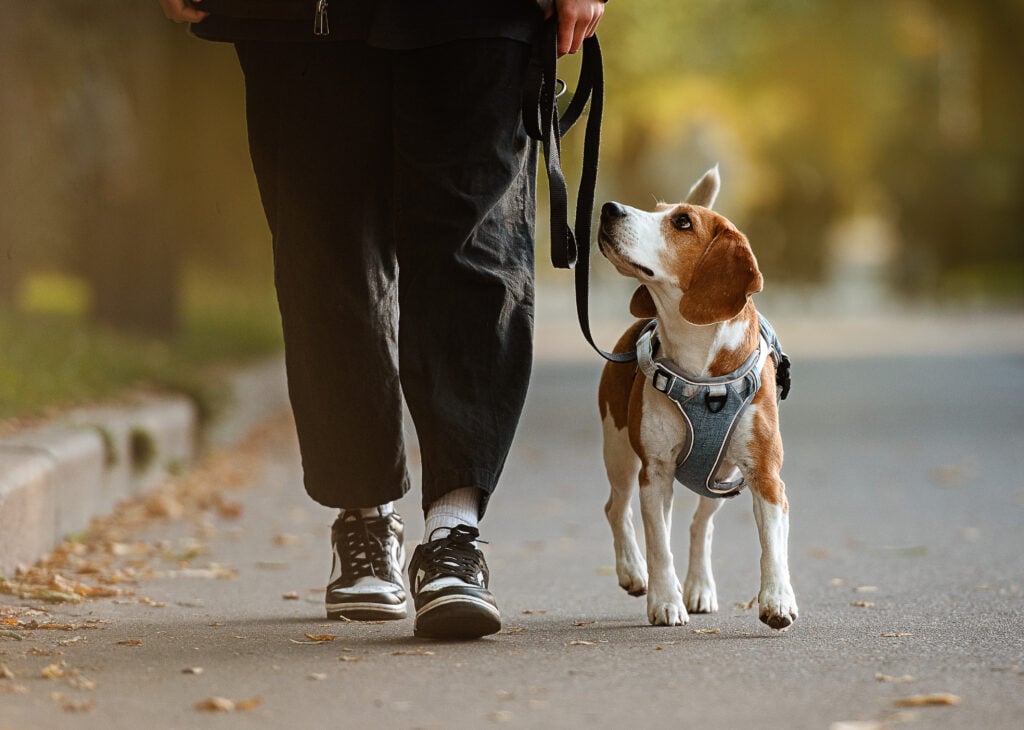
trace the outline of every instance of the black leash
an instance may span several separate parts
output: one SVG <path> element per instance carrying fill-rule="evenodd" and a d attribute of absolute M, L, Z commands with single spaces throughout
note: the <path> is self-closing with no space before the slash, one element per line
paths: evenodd
<path fill-rule="evenodd" d="M 554 268 L 575 269 L 575 285 L 578 320 L 584 337 L 597 353 L 611 362 L 625 363 L 636 361 L 636 352 L 609 353 L 597 346 L 591 333 L 589 321 L 589 285 L 591 224 L 594 208 L 604 91 L 603 69 L 600 46 L 596 34 L 583 42 L 581 70 L 577 87 L 564 114 L 559 118 L 557 106 L 557 86 L 562 83 L 556 76 L 557 48 L 557 16 L 544 23 L 540 38 L 534 45 L 524 92 L 523 120 L 527 133 L 542 144 L 549 186 L 551 260 Z M 574 227 L 570 228 L 568 220 L 568 189 L 561 167 L 561 138 L 582 115 L 589 99 L 590 108 L 585 131 L 582 169 L 577 197 Z"/>

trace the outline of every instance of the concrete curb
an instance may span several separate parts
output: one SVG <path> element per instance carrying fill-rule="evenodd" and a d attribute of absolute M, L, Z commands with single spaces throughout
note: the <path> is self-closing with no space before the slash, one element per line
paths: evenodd
<path fill-rule="evenodd" d="M 19 564 L 30 565 L 62 541 L 66 535 L 85 529 L 92 518 L 110 513 L 120 500 L 145 492 L 195 461 L 201 443 L 224 448 L 236 443 L 264 419 L 288 404 L 282 358 L 276 357 L 236 370 L 226 377 L 231 402 L 225 412 L 201 434 L 195 403 L 183 396 L 141 396 L 126 405 L 80 408 L 45 426 L 26 429 L 0 439 L 0 576 L 12 574 Z"/>

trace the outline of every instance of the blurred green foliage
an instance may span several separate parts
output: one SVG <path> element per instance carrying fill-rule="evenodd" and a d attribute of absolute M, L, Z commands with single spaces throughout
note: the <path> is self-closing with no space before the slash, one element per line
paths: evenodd
<path fill-rule="evenodd" d="M 1024 14 L 1021 0 L 864 0 L 828 3 L 811 0 L 622 0 L 610 4 L 600 29 L 606 64 L 607 92 L 599 197 L 646 207 L 658 199 L 677 200 L 707 167 L 720 162 L 725 186 L 718 207 L 749 235 L 769 281 L 827 288 L 871 276 L 900 297 L 991 303 L 1024 303 Z M 163 18 L 155 0 L 37 0 L 7 5 L 0 53 L 0 415 L 110 393 L 115 381 L 171 378 L 174 370 L 279 346 L 272 292 L 270 243 L 246 149 L 242 80 L 231 45 L 200 42 Z M 576 138 L 569 136 L 565 158 L 573 179 Z M 576 58 L 561 62 L 562 76 L 575 79 Z M 540 224 L 539 246 L 545 248 L 546 225 Z"/>
<path fill-rule="evenodd" d="M 57 301 L 46 300 L 45 289 L 37 293 L 33 308 L 22 311 L 0 308 L 0 419 L 45 415 L 50 411 L 117 396 L 127 386 L 149 387 L 191 394 L 205 420 L 215 414 L 226 398 L 217 374 L 226 366 L 278 351 L 281 347 L 280 323 L 272 292 L 249 288 L 231 290 L 202 270 L 189 270 L 185 277 L 185 310 L 181 330 L 174 338 L 158 338 L 126 333 L 88 321 L 83 312 L 67 308 L 61 287 L 56 287 Z"/>

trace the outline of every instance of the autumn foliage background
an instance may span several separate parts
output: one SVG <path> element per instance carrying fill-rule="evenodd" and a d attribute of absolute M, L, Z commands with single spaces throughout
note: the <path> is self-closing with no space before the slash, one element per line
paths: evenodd
<path fill-rule="evenodd" d="M 1019 308 L 1024 300 L 1024 86 L 1023 5 L 1015 0 L 870 0 L 824 3 L 807 0 L 633 0 L 610 4 L 601 28 L 608 88 L 598 197 L 640 206 L 680 196 L 704 169 L 718 161 L 726 183 L 719 207 L 749 235 L 771 287 L 815 307 L 848 310 L 914 306 Z M 193 362 L 248 356 L 280 347 L 273 297 L 269 241 L 246 151 L 241 78 L 231 46 L 200 42 L 164 19 L 155 2 L 41 0 L 6 4 L 0 73 L 0 416 L 9 415 L 31 382 L 25 374 L 59 343 L 75 342 L 73 352 L 53 352 L 72 380 L 81 371 L 110 369 L 83 356 L 104 336 L 117 340 L 109 362 L 124 360 L 118 348 L 142 346 L 138 359 L 165 369 L 186 368 Z M 567 168 L 576 169 L 574 139 L 570 136 Z M 561 66 L 565 78 L 575 78 L 574 58 Z M 539 225 L 538 247 L 546 252 L 546 226 Z M 596 277 L 612 276 L 598 264 Z"/>

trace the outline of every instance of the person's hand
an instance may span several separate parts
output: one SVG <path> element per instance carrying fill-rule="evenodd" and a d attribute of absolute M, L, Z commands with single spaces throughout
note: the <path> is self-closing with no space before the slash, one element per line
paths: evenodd
<path fill-rule="evenodd" d="M 207 17 L 208 13 L 199 10 L 192 7 L 183 0 L 158 0 L 166 17 L 171 20 L 177 23 L 182 23 L 187 22 L 196 23 L 201 21 Z M 193 0 L 192 2 L 199 3 L 203 0 Z"/>
<path fill-rule="evenodd" d="M 554 0 L 554 6 L 557 10 L 558 18 L 558 37 L 557 48 L 559 57 L 568 53 L 576 53 L 580 48 L 584 40 L 594 35 L 600 20 L 604 12 L 605 0 Z M 545 17 L 549 17 L 553 10 L 547 8 Z"/>

